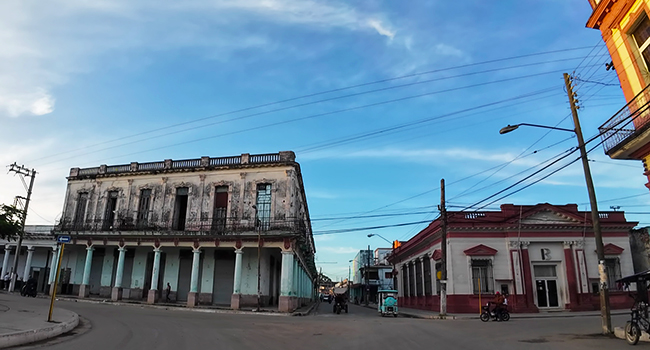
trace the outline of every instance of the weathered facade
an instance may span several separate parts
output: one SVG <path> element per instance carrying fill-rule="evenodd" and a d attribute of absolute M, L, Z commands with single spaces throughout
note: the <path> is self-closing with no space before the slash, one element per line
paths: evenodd
<path fill-rule="evenodd" d="M 599 29 L 613 61 L 607 65 L 607 69 L 613 68 L 618 76 L 627 104 L 602 125 L 599 129 L 606 154 L 614 159 L 642 160 L 644 168 L 644 175 L 650 180 L 650 91 L 648 87 L 650 83 L 650 17 L 650 0 L 588 0 L 594 10 L 588 20 L 587 27 Z M 650 188 L 650 182 L 645 185 Z"/>
<path fill-rule="evenodd" d="M 71 235 L 73 244 L 66 246 L 64 260 L 66 269 L 70 270 L 70 288 L 64 291 L 84 297 L 97 295 L 114 299 L 145 299 L 149 302 L 167 301 L 166 288 L 169 283 L 171 301 L 186 301 L 189 307 L 199 304 L 228 304 L 234 309 L 258 305 L 258 292 L 263 307 L 276 306 L 284 312 L 293 310 L 313 297 L 316 274 L 314 262 L 315 249 L 300 167 L 293 152 L 281 152 L 276 154 L 248 155 L 141 163 L 80 169 L 71 168 L 61 221 L 55 228 L 55 235 Z"/>
<path fill-rule="evenodd" d="M 497 291 L 509 295 L 509 306 L 513 312 L 537 312 L 541 310 L 599 310 L 598 281 L 598 262 L 590 213 L 578 211 L 576 204 L 558 206 L 547 204 L 520 206 L 503 204 L 500 211 L 470 212 L 448 212 L 447 255 L 447 310 L 451 313 L 479 312 L 481 304 L 492 299 Z M 396 266 L 400 306 L 439 311 L 440 306 L 440 281 L 437 273 L 441 268 L 441 222 L 437 218 L 426 228 L 396 249 L 388 260 Z M 624 213 L 620 212 L 600 212 L 600 217 L 605 255 L 605 264 L 609 278 L 610 302 L 613 308 L 629 307 L 631 299 L 615 282 L 620 277 L 633 274 L 633 265 L 628 233 L 638 223 L 626 221 Z"/>

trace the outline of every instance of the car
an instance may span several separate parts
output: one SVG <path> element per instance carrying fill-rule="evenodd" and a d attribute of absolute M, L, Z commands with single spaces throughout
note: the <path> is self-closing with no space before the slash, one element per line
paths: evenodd
<path fill-rule="evenodd" d="M 333 299 L 332 295 L 328 294 L 322 294 L 321 297 L 321 301 L 331 303 L 331 302 Z"/>

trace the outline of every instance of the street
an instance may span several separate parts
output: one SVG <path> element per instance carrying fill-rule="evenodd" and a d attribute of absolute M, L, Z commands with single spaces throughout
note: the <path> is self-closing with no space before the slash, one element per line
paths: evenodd
<path fill-rule="evenodd" d="M 350 314 L 332 314 L 330 304 L 324 304 L 310 316 L 297 317 L 212 313 L 157 309 L 139 306 L 116 306 L 109 303 L 94 303 L 58 301 L 56 306 L 76 312 L 91 323 L 91 327 L 87 332 L 36 345 L 22 347 L 21 349 L 47 348 L 52 349 L 183 349 L 217 348 L 226 349 L 429 349 L 433 346 L 454 349 L 519 349 L 523 348 L 550 349 L 625 349 L 630 347 L 622 340 L 599 336 L 600 321 L 598 317 L 576 317 L 525 319 L 514 319 L 506 323 L 492 322 L 484 323 L 477 320 L 430 320 L 406 318 L 379 317 L 374 310 L 360 306 L 350 305 Z M 47 308 L 47 299 L 25 299 L 25 302 L 41 304 Z M 615 316 L 612 322 L 618 326 L 624 325 L 626 316 Z M 640 343 L 639 348 L 647 347 L 648 343 Z"/>

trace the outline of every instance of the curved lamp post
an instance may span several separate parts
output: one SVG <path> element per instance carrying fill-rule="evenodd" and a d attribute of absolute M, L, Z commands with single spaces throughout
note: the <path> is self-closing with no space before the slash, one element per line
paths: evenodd
<path fill-rule="evenodd" d="M 367 237 L 371 238 L 369 237 L 377 236 L 381 238 L 390 244 L 392 249 L 391 251 L 391 255 L 393 254 L 394 248 L 393 243 L 384 237 L 378 234 L 368 234 Z M 395 272 L 395 267 L 396 266 L 392 265 L 391 277 L 393 277 L 393 275 Z M 393 289 L 397 289 L 396 283 L 394 278 L 392 278 L 393 280 Z"/>
<path fill-rule="evenodd" d="M 577 136 L 580 153 L 590 201 L 592 223 L 595 238 L 597 255 L 599 263 L 598 267 L 600 280 L 599 288 L 601 311 L 601 315 L 604 333 L 611 333 L 611 322 L 608 285 L 606 270 L 604 263 L 605 259 L 602 235 L 599 219 L 599 215 L 594 187 L 582 133 L 575 106 L 572 92 L 570 89 L 569 98 L 571 103 L 575 129 L 568 129 L 534 124 L 522 123 L 514 125 L 509 125 L 500 129 L 499 134 L 505 134 L 514 131 L 520 126 L 528 126 L 556 130 L 572 132 Z"/>

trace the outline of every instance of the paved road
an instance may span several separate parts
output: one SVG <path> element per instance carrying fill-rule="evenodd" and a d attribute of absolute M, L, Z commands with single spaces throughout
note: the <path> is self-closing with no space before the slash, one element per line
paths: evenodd
<path fill-rule="evenodd" d="M 493 322 L 483 323 L 477 320 L 428 320 L 404 318 L 379 317 L 374 310 L 352 305 L 349 314 L 334 315 L 331 311 L 331 305 L 323 304 L 313 316 L 299 317 L 201 313 L 196 312 L 154 309 L 137 306 L 117 306 L 106 304 L 59 302 L 59 306 L 74 311 L 91 322 L 92 328 L 85 333 L 55 344 L 40 344 L 41 348 L 68 350 L 73 349 L 208 349 L 341 349 L 379 350 L 448 348 L 453 349 L 618 349 L 629 349 L 629 345 L 621 340 L 598 336 L 599 322 L 598 317 L 528 319 L 512 320 L 506 323 Z M 624 324 L 624 316 L 618 316 L 613 319 L 617 325 Z M 649 348 L 650 344 L 640 344 L 638 348 Z M 43 302 L 43 300 L 25 299 L 30 302 Z"/>

